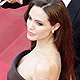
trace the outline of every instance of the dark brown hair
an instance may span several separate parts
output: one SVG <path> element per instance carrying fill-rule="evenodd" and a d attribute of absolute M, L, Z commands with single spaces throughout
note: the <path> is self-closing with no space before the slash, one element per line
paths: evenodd
<path fill-rule="evenodd" d="M 62 67 L 60 76 L 59 80 L 70 80 L 70 76 L 72 76 L 72 80 L 76 80 L 74 69 L 74 50 L 72 40 L 72 36 L 71 25 L 71 21 L 69 15 L 67 11 L 67 9 L 64 4 L 63 1 L 59 0 L 33 0 L 35 1 L 31 1 L 29 5 L 28 10 L 25 12 L 24 17 L 26 23 L 27 21 L 29 12 L 31 8 L 35 5 L 42 8 L 43 6 L 43 9 L 46 13 L 47 14 L 49 19 L 48 19 L 51 25 L 53 25 L 57 23 L 60 23 L 60 28 L 56 31 L 54 33 L 54 37 L 55 41 L 54 42 L 59 52 L 60 52 L 61 58 Z M 31 50 L 35 48 L 34 47 L 36 46 L 36 41 L 32 41 L 31 46 Z"/>

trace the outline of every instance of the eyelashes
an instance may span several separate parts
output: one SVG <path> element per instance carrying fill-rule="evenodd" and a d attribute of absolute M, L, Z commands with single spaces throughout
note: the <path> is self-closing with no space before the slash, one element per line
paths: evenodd
<path fill-rule="evenodd" d="M 37 21 L 36 20 L 36 24 L 39 26 L 43 26 L 43 24 L 41 22 Z M 31 22 L 32 19 L 30 15 L 28 16 L 28 20 L 30 20 Z"/>
<path fill-rule="evenodd" d="M 37 25 L 42 26 L 43 26 L 43 24 L 38 22 L 36 22 Z"/>

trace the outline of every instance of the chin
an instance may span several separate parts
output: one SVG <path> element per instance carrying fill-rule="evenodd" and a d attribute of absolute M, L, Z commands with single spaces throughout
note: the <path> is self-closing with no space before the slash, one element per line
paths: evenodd
<path fill-rule="evenodd" d="M 31 41 L 36 41 L 36 39 L 31 36 L 27 35 L 27 38 Z"/>

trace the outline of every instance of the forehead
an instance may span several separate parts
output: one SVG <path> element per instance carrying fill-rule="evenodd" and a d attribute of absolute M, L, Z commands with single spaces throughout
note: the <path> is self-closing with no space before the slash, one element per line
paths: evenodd
<path fill-rule="evenodd" d="M 31 9 L 29 13 L 30 15 L 33 19 L 37 19 L 43 21 L 48 21 L 48 17 L 44 10 L 41 8 L 35 5 L 31 8 Z"/>

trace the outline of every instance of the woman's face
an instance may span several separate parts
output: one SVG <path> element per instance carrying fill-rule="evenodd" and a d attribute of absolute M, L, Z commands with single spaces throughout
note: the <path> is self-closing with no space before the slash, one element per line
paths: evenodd
<path fill-rule="evenodd" d="M 53 33 L 51 32 L 52 30 L 52 26 L 51 26 L 49 21 L 48 20 L 48 16 L 47 15 L 42 8 L 39 7 L 34 5 L 31 9 L 29 13 L 29 16 L 27 20 L 27 31 L 28 29 L 27 34 L 27 38 L 31 40 L 32 41 L 44 39 L 48 37 L 50 37 L 48 36 Z"/>

